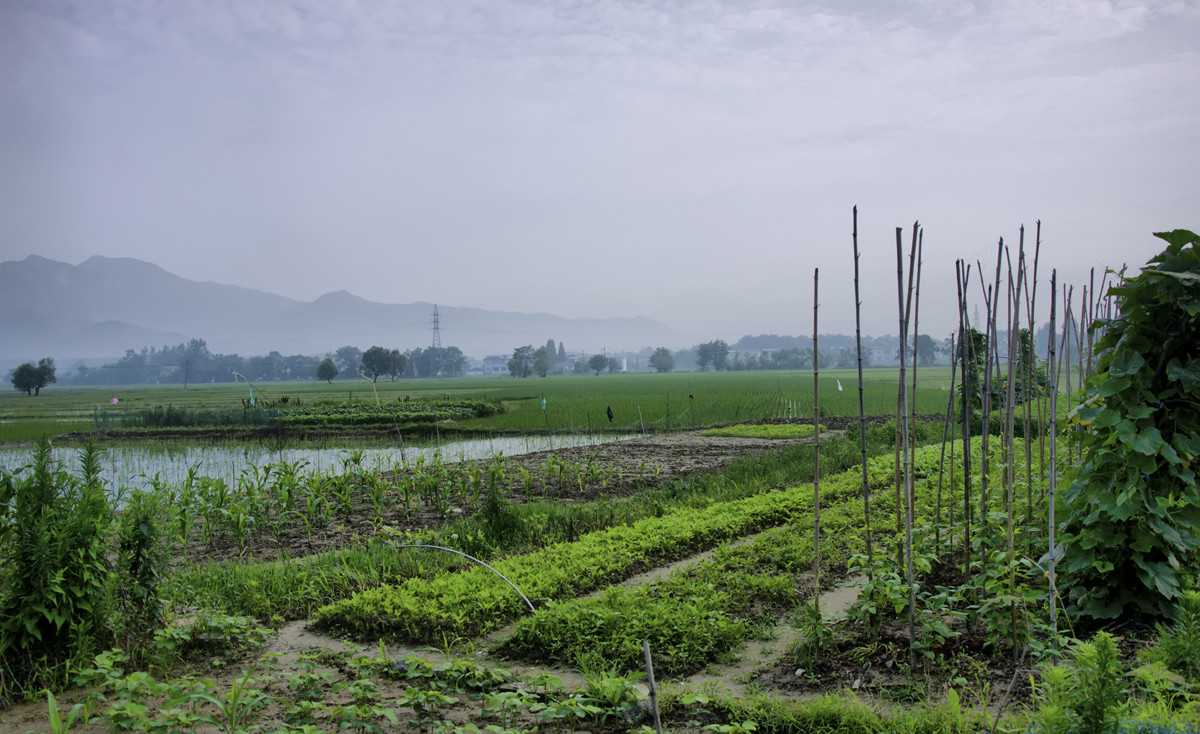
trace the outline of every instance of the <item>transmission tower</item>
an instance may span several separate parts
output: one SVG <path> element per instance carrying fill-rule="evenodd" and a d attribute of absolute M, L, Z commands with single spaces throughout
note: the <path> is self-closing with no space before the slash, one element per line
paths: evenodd
<path fill-rule="evenodd" d="M 433 336 L 432 339 L 432 347 L 436 349 L 441 347 L 439 315 L 437 305 L 435 304 L 431 320 Z"/>
<path fill-rule="evenodd" d="M 442 354 L 441 349 L 440 326 L 439 315 L 437 305 L 435 304 L 431 320 L 433 333 L 432 342 L 432 349 L 434 358 L 437 362 L 431 366 L 431 377 L 440 377 L 442 369 L 441 360 Z"/>

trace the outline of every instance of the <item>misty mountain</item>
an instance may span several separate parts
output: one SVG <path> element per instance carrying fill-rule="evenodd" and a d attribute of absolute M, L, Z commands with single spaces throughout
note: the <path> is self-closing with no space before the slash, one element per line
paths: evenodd
<path fill-rule="evenodd" d="M 64 367 L 71 360 L 120 357 L 127 349 L 179 344 L 193 338 L 203 338 L 213 353 L 264 354 L 274 350 L 286 354 L 321 355 L 348 344 L 364 349 L 376 345 L 403 350 L 431 345 L 433 303 L 386 304 L 368 301 L 342 290 L 306 302 L 243 287 L 188 280 L 139 259 L 94 257 L 76 266 L 33 255 L 24 260 L 0 262 L 0 366 L 52 356 Z M 546 313 L 516 313 L 438 304 L 441 344 L 457 346 L 470 357 L 508 353 L 522 344 L 541 345 L 551 338 L 565 343 L 568 349 L 589 351 L 638 349 L 650 345 L 674 344 L 674 336 L 663 324 L 644 318 L 565 318 Z"/>

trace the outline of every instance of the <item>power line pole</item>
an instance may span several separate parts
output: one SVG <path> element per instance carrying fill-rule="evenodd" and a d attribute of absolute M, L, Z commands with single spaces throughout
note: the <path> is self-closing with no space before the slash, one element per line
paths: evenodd
<path fill-rule="evenodd" d="M 439 364 L 431 365 L 431 376 L 435 377 L 440 375 L 441 367 L 441 349 L 440 326 L 440 318 L 437 305 L 435 303 L 433 313 L 431 319 L 433 336 L 431 349 L 434 350 L 433 356 Z"/>

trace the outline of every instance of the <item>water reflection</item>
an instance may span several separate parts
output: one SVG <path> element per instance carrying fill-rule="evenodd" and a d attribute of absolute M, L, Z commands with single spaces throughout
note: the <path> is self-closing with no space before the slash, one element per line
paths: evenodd
<path fill-rule="evenodd" d="M 374 447 L 368 448 L 343 447 L 274 449 L 258 445 L 163 445 L 145 444 L 115 445 L 104 450 L 102 460 L 102 479 L 114 489 L 139 489 L 145 487 L 151 478 L 168 483 L 180 482 L 186 477 L 190 467 L 197 466 L 197 474 L 232 482 L 248 467 L 283 462 L 305 465 L 305 472 L 340 473 L 348 456 L 362 454 L 361 466 L 368 469 L 395 469 L 422 456 L 427 460 L 438 454 L 447 461 L 489 458 L 499 454 L 510 456 L 539 451 L 598 444 L 635 437 L 631 435 L 557 435 L 553 436 L 512 436 L 444 442 L 439 445 Z M 33 451 L 27 448 L 0 448 L 0 465 L 12 472 L 31 463 Z M 79 448 L 54 448 L 54 458 L 74 474 L 79 469 Z"/>

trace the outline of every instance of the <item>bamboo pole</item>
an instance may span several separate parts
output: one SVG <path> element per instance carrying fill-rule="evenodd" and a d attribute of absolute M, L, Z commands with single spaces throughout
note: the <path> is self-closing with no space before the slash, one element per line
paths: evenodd
<path fill-rule="evenodd" d="M 939 469 L 936 502 L 935 507 L 935 555 L 940 556 L 940 539 L 942 492 L 946 449 L 952 417 L 957 360 L 952 358 L 952 372 L 946 411 L 943 426 L 943 435 L 939 463 Z M 951 355 L 956 354 L 954 336 L 951 335 Z"/>
<path fill-rule="evenodd" d="M 818 324 L 818 285 L 819 269 L 814 269 L 813 343 L 814 425 L 814 581 L 814 618 L 820 618 L 820 561 L 820 495 L 819 491 L 820 477 L 820 424 L 819 393 Z"/>
<path fill-rule="evenodd" d="M 862 491 L 865 525 L 865 534 L 868 563 L 868 577 L 873 579 L 873 554 L 870 523 L 869 490 L 867 467 L 866 430 L 862 351 L 861 342 L 861 304 L 859 286 L 859 257 L 857 233 L 857 206 L 853 210 L 853 224 L 852 237 L 854 257 L 854 273 L 857 363 L 859 403 L 859 432 L 862 478 Z"/>
<path fill-rule="evenodd" d="M 643 645 L 644 660 L 647 674 L 648 693 L 650 697 L 654 724 L 656 734 L 662 734 L 661 718 L 658 705 L 658 690 L 653 669 L 649 642 L 644 640 Z"/>
<path fill-rule="evenodd" d="M 959 356 L 962 366 L 962 445 L 964 470 L 963 474 L 964 534 L 964 576 L 969 576 L 970 570 L 971 535 L 970 488 L 971 465 L 970 442 L 971 386 L 972 371 L 968 367 L 973 364 L 970 353 L 974 341 L 970 333 L 970 324 L 967 313 L 966 294 L 969 284 L 970 266 L 960 259 L 956 264 L 956 275 L 959 312 Z"/>
<path fill-rule="evenodd" d="M 1002 255 L 1005 246 L 1001 237 L 998 245 L 995 284 L 989 287 L 985 294 L 985 310 L 988 334 L 986 340 L 986 355 L 982 395 L 981 464 L 980 520 L 981 546 L 981 574 L 980 597 L 984 596 L 983 582 L 986 578 L 986 541 L 988 537 L 987 514 L 988 474 L 990 443 L 991 390 L 993 376 L 998 377 L 999 363 L 996 322 L 998 314 L 999 286 L 1001 274 Z M 993 355 L 995 355 L 996 368 L 993 372 Z"/>
<path fill-rule="evenodd" d="M 1016 590 L 1014 513 L 1015 495 L 1015 407 L 1017 374 L 1016 366 L 1020 337 L 1020 308 L 1024 270 L 1024 226 L 1020 230 L 1016 281 L 1014 290 L 1011 260 L 1008 269 L 1009 289 L 1009 310 L 1006 315 L 1009 337 L 1005 435 L 1004 439 L 1006 462 L 1006 501 L 1009 590 L 1010 595 L 1014 595 Z M 1016 627 L 1016 605 L 1010 602 L 1010 622 L 1014 635 Z M 1014 641 L 1014 656 L 1018 646 Z"/>
<path fill-rule="evenodd" d="M 905 480 L 901 470 L 902 462 L 899 454 L 902 446 L 908 447 L 909 436 L 905 436 L 901 439 L 900 433 L 907 425 L 907 407 L 904 394 L 904 368 L 907 357 L 907 346 L 904 339 L 899 346 L 899 361 L 901 368 L 901 389 L 897 396 L 896 443 L 895 451 L 896 509 L 897 533 L 902 529 L 901 517 L 903 509 L 902 496 Z M 900 305 L 902 322 L 907 334 L 907 326 L 910 322 L 913 289 L 914 267 L 919 236 L 919 222 L 914 222 L 912 242 L 909 254 L 909 266 L 907 287 L 900 296 L 901 300 Z M 902 254 L 898 263 L 898 269 L 902 269 Z M 909 462 L 911 457 L 905 455 L 903 464 Z"/>
<path fill-rule="evenodd" d="M 923 238 L 923 230 L 917 230 L 915 239 L 916 263 L 916 276 L 915 293 L 910 295 L 912 299 L 913 324 L 912 333 L 914 342 L 912 350 L 912 391 L 909 400 L 909 410 L 914 422 L 918 414 L 917 403 L 917 372 L 919 343 L 919 300 L 922 264 Z M 910 439 L 910 456 L 909 461 L 910 465 L 915 463 L 916 442 Z"/>
<path fill-rule="evenodd" d="M 1024 429 L 1026 469 L 1026 526 L 1030 526 L 1032 521 L 1033 467 L 1030 433 L 1033 423 L 1033 407 L 1035 401 L 1039 411 L 1038 424 L 1039 462 L 1044 463 L 1044 418 L 1041 413 L 1042 395 L 1037 374 L 1035 332 L 1036 324 L 1034 313 L 1036 301 L 1038 270 L 1040 251 L 1040 219 L 1036 224 L 1035 246 L 1032 279 L 1027 278 L 1027 316 L 1029 340 L 1029 348 L 1021 355 L 1026 367 L 1024 405 Z M 1029 395 L 1030 389 L 1035 389 L 1035 398 Z M 1044 477 L 1044 471 L 1039 473 L 1039 479 Z"/>
<path fill-rule="evenodd" d="M 1091 376 L 1093 371 L 1092 338 L 1092 334 L 1091 325 L 1094 320 L 1094 304 L 1096 300 L 1095 281 L 1095 267 L 1090 270 L 1090 287 L 1091 300 L 1085 299 L 1085 307 L 1088 311 L 1087 326 L 1087 370 L 1084 374 L 1084 379 Z"/>
<path fill-rule="evenodd" d="M 899 393 L 901 409 L 902 428 L 901 432 L 903 445 L 902 449 L 905 496 L 905 545 L 906 577 L 909 589 L 908 619 L 909 625 L 910 667 L 915 667 L 915 613 L 916 591 L 912 552 L 912 512 L 911 477 L 908 447 L 909 434 L 905 371 L 907 339 L 907 325 L 903 275 L 902 228 L 896 228 L 899 332 L 900 336 L 900 366 Z"/>
<path fill-rule="evenodd" d="M 1052 638 L 1052 653 L 1055 664 L 1058 658 L 1057 610 L 1058 597 L 1056 582 L 1056 531 L 1055 512 L 1057 467 L 1056 463 L 1057 453 L 1056 413 L 1058 384 L 1058 369 L 1055 352 L 1056 308 L 1057 297 L 1056 282 L 1056 270 L 1052 270 L 1050 285 L 1051 293 L 1049 332 L 1049 374 L 1050 390 L 1049 401 L 1050 467 L 1048 497 L 1048 537 L 1049 555 L 1048 575 L 1050 590 L 1050 622 Z"/>

